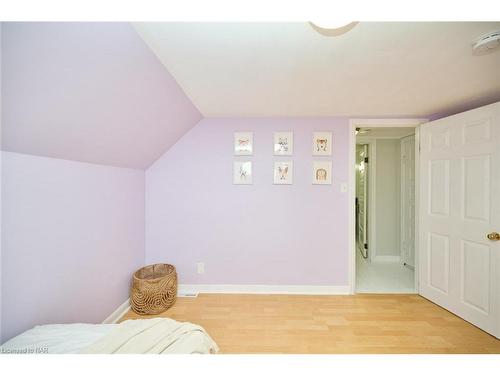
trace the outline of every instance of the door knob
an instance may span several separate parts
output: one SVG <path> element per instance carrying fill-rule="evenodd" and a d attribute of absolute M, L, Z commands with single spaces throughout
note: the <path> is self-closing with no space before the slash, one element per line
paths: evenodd
<path fill-rule="evenodd" d="M 496 241 L 500 240 L 500 234 L 496 232 L 492 232 L 487 235 L 487 238 L 492 241 Z"/>

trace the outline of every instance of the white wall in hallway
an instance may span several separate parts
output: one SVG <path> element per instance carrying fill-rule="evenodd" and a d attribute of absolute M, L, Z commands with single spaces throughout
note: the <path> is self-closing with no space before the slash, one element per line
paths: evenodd
<path fill-rule="evenodd" d="M 375 224 L 376 242 L 374 252 L 379 260 L 384 259 L 378 257 L 400 257 L 400 251 L 399 240 L 400 232 L 399 222 L 400 210 L 400 139 L 376 139 L 376 173 Z"/>

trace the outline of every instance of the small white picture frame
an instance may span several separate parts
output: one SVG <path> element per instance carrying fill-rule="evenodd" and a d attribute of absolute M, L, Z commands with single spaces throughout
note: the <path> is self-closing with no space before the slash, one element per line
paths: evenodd
<path fill-rule="evenodd" d="M 233 161 L 233 184 L 240 185 L 249 185 L 253 184 L 252 167 L 252 161 Z"/>
<path fill-rule="evenodd" d="M 293 183 L 293 161 L 280 161 L 274 163 L 274 184 L 287 184 L 289 185 Z"/>
<path fill-rule="evenodd" d="M 274 155 L 279 156 L 284 155 L 288 156 L 293 155 L 293 132 L 274 132 Z"/>
<path fill-rule="evenodd" d="M 332 132 L 313 132 L 312 148 L 313 150 L 312 154 L 315 156 L 330 156 L 332 153 Z"/>
<path fill-rule="evenodd" d="M 253 155 L 253 132 L 234 132 L 234 156 L 242 156 Z"/>
<path fill-rule="evenodd" d="M 332 185 L 332 160 L 325 161 L 321 161 L 313 161 L 312 178 L 312 183 L 319 185 Z"/>

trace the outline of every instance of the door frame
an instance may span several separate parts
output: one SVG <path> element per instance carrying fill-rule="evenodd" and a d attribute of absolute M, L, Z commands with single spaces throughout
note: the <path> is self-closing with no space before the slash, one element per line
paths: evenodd
<path fill-rule="evenodd" d="M 419 152 L 419 147 L 420 143 L 419 136 L 419 126 L 429 121 L 428 119 L 418 118 L 414 119 L 402 118 L 366 118 L 358 119 L 354 118 L 349 120 L 349 135 L 348 139 L 349 143 L 348 168 L 348 224 L 349 228 L 348 232 L 349 286 L 349 294 L 355 294 L 356 269 L 356 253 L 355 222 L 355 193 L 356 187 L 355 183 L 356 147 L 356 136 L 355 131 L 356 127 L 368 127 L 372 128 L 381 127 L 414 127 L 415 129 L 415 191 L 415 233 L 419 233 L 418 229 L 419 205 L 420 198 L 419 187 L 419 161 L 420 157 Z M 418 263 L 415 261 L 415 291 L 418 292 Z M 418 260 L 418 236 L 415 236 L 415 256 Z"/>

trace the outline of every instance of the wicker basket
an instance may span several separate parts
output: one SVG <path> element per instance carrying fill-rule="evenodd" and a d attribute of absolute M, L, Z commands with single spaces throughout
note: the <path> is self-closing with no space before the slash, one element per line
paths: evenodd
<path fill-rule="evenodd" d="M 131 291 L 131 307 L 133 311 L 139 314 L 158 314 L 165 311 L 175 303 L 177 295 L 177 275 L 175 267 L 169 264 L 154 264 L 142 268 L 135 272 L 133 276 L 133 281 Z"/>

